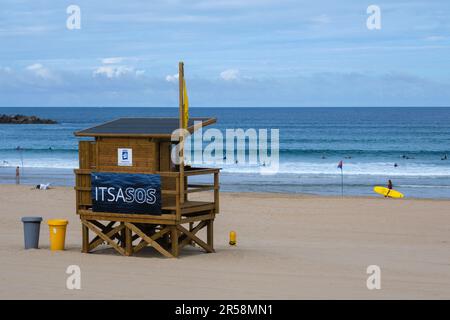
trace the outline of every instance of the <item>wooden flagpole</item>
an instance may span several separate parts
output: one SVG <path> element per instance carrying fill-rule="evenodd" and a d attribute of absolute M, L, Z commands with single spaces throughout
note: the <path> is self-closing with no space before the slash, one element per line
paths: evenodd
<path fill-rule="evenodd" d="M 180 148 L 179 151 L 179 164 L 180 182 L 179 187 L 180 185 L 180 203 L 183 204 L 185 199 L 184 188 L 184 129 L 184 114 L 184 100 L 183 96 L 184 78 L 184 63 L 179 61 L 179 125 L 181 133 L 179 143 Z"/>

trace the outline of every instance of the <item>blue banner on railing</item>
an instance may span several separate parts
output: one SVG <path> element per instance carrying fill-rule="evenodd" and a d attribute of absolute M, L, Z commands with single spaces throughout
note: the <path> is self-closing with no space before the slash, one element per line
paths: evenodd
<path fill-rule="evenodd" d="M 161 182 L 160 175 L 154 174 L 135 174 L 96 172 L 92 172 L 91 177 L 92 190 L 91 193 L 93 206 L 92 211 L 97 212 L 128 213 L 140 214 L 161 215 Z"/>

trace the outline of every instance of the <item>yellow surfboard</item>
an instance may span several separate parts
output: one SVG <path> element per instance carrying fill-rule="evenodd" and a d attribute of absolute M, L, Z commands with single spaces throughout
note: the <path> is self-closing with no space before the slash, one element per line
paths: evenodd
<path fill-rule="evenodd" d="M 373 190 L 377 193 L 382 195 L 386 197 L 395 198 L 403 198 L 404 196 L 403 194 L 393 189 L 389 189 L 385 187 L 379 186 L 375 186 Z"/>

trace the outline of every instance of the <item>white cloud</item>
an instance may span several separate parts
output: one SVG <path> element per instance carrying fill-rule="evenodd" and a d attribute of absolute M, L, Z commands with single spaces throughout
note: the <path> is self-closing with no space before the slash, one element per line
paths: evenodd
<path fill-rule="evenodd" d="M 437 81 L 409 74 L 379 73 L 375 74 L 355 73 L 328 73 L 307 73 L 296 76 L 287 76 L 283 78 L 265 77 L 257 77 L 250 81 L 241 73 L 236 81 L 226 82 L 220 78 L 194 78 L 189 81 L 191 90 L 196 92 L 196 106 L 282 106 L 387 106 L 391 105 L 406 106 L 420 106 L 427 105 L 446 106 L 450 100 L 450 83 L 446 81 Z M 96 105 L 113 106 L 121 106 L 125 105 L 136 106 L 157 106 L 176 103 L 177 96 L 168 90 L 163 77 L 150 75 L 145 77 L 138 78 L 139 70 L 128 71 L 124 77 L 111 79 L 106 77 L 115 77 L 124 73 L 126 69 L 115 70 L 116 65 L 108 65 L 99 70 L 98 78 L 93 77 L 93 71 L 51 71 L 55 75 L 65 75 L 61 81 L 47 80 L 35 76 L 31 73 L 44 67 L 37 64 L 26 69 L 12 70 L 12 74 L 5 73 L 0 66 L 0 106 L 38 105 L 45 106 L 92 106 Z"/>
<path fill-rule="evenodd" d="M 103 76 L 109 78 L 118 78 L 126 75 L 133 76 L 138 76 L 136 77 L 142 76 L 145 72 L 145 70 L 139 69 L 137 70 L 133 67 L 124 64 L 118 65 L 126 60 L 136 59 L 135 58 L 125 57 L 111 57 L 107 58 L 100 59 L 103 65 L 96 68 L 93 72 L 93 77 L 99 76 Z"/>
<path fill-rule="evenodd" d="M 106 65 L 108 66 L 101 66 L 94 70 L 93 74 L 94 78 L 96 76 L 104 76 L 108 78 L 118 78 L 125 75 L 135 75 L 138 73 L 132 67 L 124 66 L 110 66 Z M 137 70 L 141 73 L 143 71 L 141 70 Z"/>
<path fill-rule="evenodd" d="M 103 75 L 109 78 L 113 78 L 115 75 L 115 69 L 114 67 L 106 66 L 100 66 L 102 67 L 98 67 L 93 73 L 93 76 L 99 76 Z"/>
<path fill-rule="evenodd" d="M 166 79 L 167 82 L 173 82 L 173 83 L 177 82 L 179 78 L 179 74 L 178 73 L 174 75 L 167 75 L 165 79 Z"/>
<path fill-rule="evenodd" d="M 43 68 L 42 64 L 38 63 L 32 65 L 30 65 L 25 68 L 28 70 L 34 70 L 32 71 L 37 70 Z"/>
<path fill-rule="evenodd" d="M 101 60 L 103 64 L 115 64 L 120 63 L 126 58 L 120 57 L 112 57 L 108 58 L 105 58 Z"/>
<path fill-rule="evenodd" d="M 146 70 L 136 70 L 136 73 L 135 71 L 136 76 L 140 76 L 144 75 L 145 71 Z"/>
<path fill-rule="evenodd" d="M 220 76 L 223 80 L 228 81 L 236 80 L 240 77 L 239 76 L 240 73 L 238 69 L 227 69 L 220 73 Z"/>
<path fill-rule="evenodd" d="M 36 63 L 26 67 L 26 71 L 27 70 L 31 72 L 35 75 L 44 79 L 49 79 L 53 78 L 53 76 L 50 71 L 41 64 L 40 63 Z"/>

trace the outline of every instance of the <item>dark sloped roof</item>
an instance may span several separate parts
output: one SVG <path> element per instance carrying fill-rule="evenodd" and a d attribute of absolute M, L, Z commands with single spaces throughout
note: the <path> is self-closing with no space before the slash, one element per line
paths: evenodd
<path fill-rule="evenodd" d="M 173 131 L 179 128 L 179 118 L 174 117 L 172 118 L 122 118 L 96 126 L 81 131 L 75 132 L 75 136 L 130 136 L 153 137 L 170 137 Z M 194 122 L 202 121 L 201 122 L 202 127 L 216 122 L 216 118 L 190 118 L 188 122 L 188 130 L 192 132 L 194 128 Z"/>

